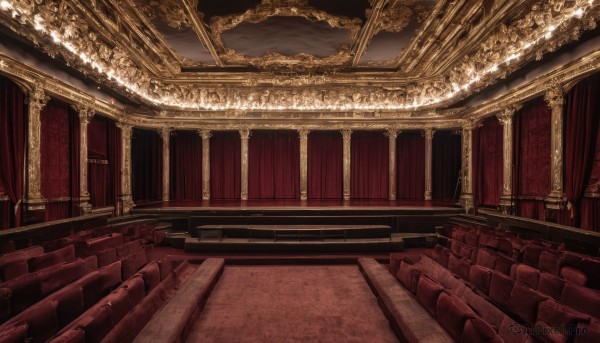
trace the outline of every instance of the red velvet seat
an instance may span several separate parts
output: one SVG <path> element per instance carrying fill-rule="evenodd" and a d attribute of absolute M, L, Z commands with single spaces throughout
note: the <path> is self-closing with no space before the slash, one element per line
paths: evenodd
<path fill-rule="evenodd" d="M 0 282 L 4 282 L 9 281 L 26 274 L 29 272 L 29 267 L 26 259 L 21 259 L 23 260 L 19 260 L 8 262 L 0 266 Z"/>
<path fill-rule="evenodd" d="M 450 251 L 449 249 L 440 245 L 436 245 L 433 250 L 431 258 L 441 265 L 447 268 L 449 259 Z"/>
<path fill-rule="evenodd" d="M 143 268 L 139 272 L 142 276 L 144 280 L 145 288 L 146 293 L 149 293 L 153 289 L 159 284 L 161 280 L 160 275 L 160 271 L 157 261 L 152 263 L 148 264 Z"/>
<path fill-rule="evenodd" d="M 579 270 L 572 267 L 566 266 L 565 266 L 560 269 L 560 277 L 567 281 L 581 286 L 585 286 L 588 282 L 588 280 L 587 275 L 583 272 Z"/>
<path fill-rule="evenodd" d="M 600 292 L 590 289 L 566 282 L 565 284 L 559 301 L 572 308 L 578 311 L 585 313 L 594 317 L 600 320 Z"/>
<path fill-rule="evenodd" d="M 82 289 L 85 309 L 88 309 L 100 300 L 105 294 L 105 290 L 103 286 L 103 280 L 102 276 L 98 273 L 94 273 L 86 276 L 80 279 L 78 283 Z"/>
<path fill-rule="evenodd" d="M 474 342 L 502 343 L 503 341 L 493 328 L 486 322 L 480 318 L 476 317 L 467 319 L 465 323 L 462 336 L 461 342 L 469 343 Z"/>
<path fill-rule="evenodd" d="M 110 307 L 104 306 L 99 306 L 86 313 L 85 317 L 78 320 L 78 325 L 83 331 L 85 335 L 85 343 L 99 343 L 111 330 L 113 326 Z"/>
<path fill-rule="evenodd" d="M 41 282 L 39 277 L 36 273 L 32 273 L 20 277 L 4 284 L 3 287 L 10 289 L 11 293 L 10 299 L 11 309 L 13 314 L 21 312 L 29 307 L 42 297 Z"/>
<path fill-rule="evenodd" d="M 553 274 L 557 274 L 557 267 L 558 261 L 560 257 L 560 254 L 552 252 L 548 250 L 545 250 L 541 252 L 539 260 L 539 270 Z"/>
<path fill-rule="evenodd" d="M 457 255 L 451 254 L 449 259 L 448 268 L 451 271 L 455 274 L 468 281 L 469 280 L 470 266 L 470 261 Z"/>
<path fill-rule="evenodd" d="M 588 315 L 578 312 L 551 299 L 542 302 L 539 306 L 538 315 L 535 324 L 543 328 L 564 328 L 568 330 L 571 327 L 577 327 L 577 323 L 588 323 L 590 319 Z M 568 342 L 568 332 L 563 333 L 557 332 L 544 338 L 556 342 Z"/>
<path fill-rule="evenodd" d="M 404 287 L 412 293 L 416 293 L 419 279 L 421 274 L 420 270 L 412 265 L 411 265 L 404 261 L 400 261 L 400 267 L 397 274 L 396 273 L 396 277 L 404 286 Z"/>
<path fill-rule="evenodd" d="M 42 255 L 30 258 L 28 262 L 30 271 L 36 271 L 52 266 L 59 264 L 70 262 L 75 260 L 76 258 L 74 245 L 69 245 L 65 247 L 52 252 L 46 253 Z"/>
<path fill-rule="evenodd" d="M 60 327 L 64 327 L 78 317 L 77 316 L 85 311 L 85 307 L 82 289 L 78 284 L 74 284 L 68 286 L 56 294 L 52 297 L 57 301 L 56 314 Z"/>
<path fill-rule="evenodd" d="M 4 343 L 21 342 L 27 342 L 27 333 L 29 325 L 27 323 L 23 323 L 25 324 L 12 326 L 8 328 L 2 332 L 0 332 L 0 342 Z"/>
<path fill-rule="evenodd" d="M 561 296 L 565 283 L 565 281 L 551 274 L 547 273 L 541 273 L 539 278 L 538 291 L 551 297 L 558 300 Z"/>
<path fill-rule="evenodd" d="M 97 257 L 99 266 L 101 267 L 106 266 L 115 262 L 118 260 L 117 254 L 117 250 L 116 248 L 113 248 L 105 250 L 98 252 L 96 252 L 95 255 Z"/>
<path fill-rule="evenodd" d="M 440 325 L 455 341 L 459 342 L 462 336 L 465 323 L 469 318 L 476 317 L 476 314 L 472 311 L 470 307 L 457 297 L 453 296 L 446 292 L 442 292 L 439 296 L 436 310 L 437 316 L 437 320 Z"/>
<path fill-rule="evenodd" d="M 476 264 L 490 269 L 494 270 L 496 263 L 496 259 L 497 259 L 496 255 L 491 252 L 484 249 L 479 249 L 477 255 Z"/>
<path fill-rule="evenodd" d="M 507 307 L 510 311 L 512 313 L 520 318 L 525 322 L 531 324 L 535 323 L 536 318 L 538 311 L 538 305 L 543 301 L 550 298 L 520 283 L 515 283 L 510 295 L 509 303 Z"/>
<path fill-rule="evenodd" d="M 464 236 L 464 243 L 471 246 L 475 247 L 478 246 L 479 240 L 479 236 L 477 233 L 471 232 L 466 232 Z"/>
<path fill-rule="evenodd" d="M 121 284 L 123 280 L 121 276 L 122 272 L 122 264 L 120 261 L 104 267 L 99 270 L 99 274 L 102 279 L 102 286 L 104 290 L 111 290 L 115 288 Z"/>
<path fill-rule="evenodd" d="M 145 249 L 140 249 L 135 253 L 126 257 L 122 261 L 122 279 L 127 279 L 137 272 L 142 267 L 147 263 L 147 257 Z"/>
<path fill-rule="evenodd" d="M 430 277 L 426 275 L 422 275 L 419 279 L 416 294 L 417 301 L 423 306 L 432 317 L 436 318 L 436 308 L 439 295 L 444 290 L 444 286 L 434 280 Z"/>
<path fill-rule="evenodd" d="M 514 264 L 511 273 L 511 278 L 533 289 L 538 289 L 540 274 L 539 270 L 527 265 L 523 264 Z"/>
<path fill-rule="evenodd" d="M 130 305 L 129 296 L 128 290 L 124 287 L 120 287 L 111 293 L 104 299 L 104 303 L 110 308 L 112 321 L 114 323 L 118 323 L 131 309 Z"/>
<path fill-rule="evenodd" d="M 21 323 L 28 323 L 28 342 L 44 342 L 54 335 L 58 329 L 59 325 L 56 313 L 56 307 L 57 303 L 54 301 L 43 301 L 34 308 L 36 309 L 25 312 Z"/>
<path fill-rule="evenodd" d="M 486 294 L 488 294 L 491 280 L 491 270 L 487 268 L 481 266 L 475 265 L 471 265 L 469 273 L 469 280 L 477 289 Z"/>
<path fill-rule="evenodd" d="M 129 279 L 123 282 L 123 287 L 127 290 L 129 303 L 130 308 L 133 308 L 142 301 L 146 294 L 145 291 L 145 286 L 143 278 L 141 275 L 138 274 L 133 276 Z"/>
<path fill-rule="evenodd" d="M 506 309 L 510 308 L 510 301 L 511 293 L 515 283 L 511 278 L 499 272 L 493 271 L 491 275 L 491 279 L 489 293 L 489 297 L 498 304 Z"/>

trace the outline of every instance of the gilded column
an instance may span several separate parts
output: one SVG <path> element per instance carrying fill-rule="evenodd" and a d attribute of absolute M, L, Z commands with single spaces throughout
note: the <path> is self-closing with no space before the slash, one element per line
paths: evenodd
<path fill-rule="evenodd" d="M 305 129 L 298 130 L 300 142 L 300 196 L 301 200 L 307 200 L 307 189 L 308 185 L 307 174 L 308 168 L 307 164 L 308 154 L 307 149 L 308 151 L 308 138 L 309 130 Z"/>
<path fill-rule="evenodd" d="M 500 205 L 504 213 L 508 213 L 512 212 L 513 202 L 513 196 L 512 192 L 513 186 L 513 175 L 512 171 L 513 167 L 513 118 L 515 113 L 522 105 L 511 105 L 497 114 L 499 121 L 503 127 L 503 185 L 502 194 L 500 200 Z"/>
<path fill-rule="evenodd" d="M 545 99 L 552 112 L 551 125 L 551 191 L 546 200 L 546 208 L 557 210 L 562 207 L 565 201 L 563 197 L 563 118 L 564 90 L 560 84 L 557 84 L 545 93 Z"/>
<path fill-rule="evenodd" d="M 210 140 L 212 134 L 211 130 L 204 129 L 198 131 L 202 139 L 202 196 L 203 200 L 210 200 Z"/>
<path fill-rule="evenodd" d="M 248 144 L 249 138 L 251 134 L 251 130 L 247 129 L 240 130 L 241 144 L 241 200 L 248 200 Z"/>
<path fill-rule="evenodd" d="M 132 175 L 131 162 L 131 152 L 132 130 L 132 125 L 118 122 L 116 125 L 121 131 L 121 141 L 122 139 L 121 148 L 121 214 L 128 214 L 135 205 L 132 198 L 131 179 Z"/>
<path fill-rule="evenodd" d="M 425 145 L 425 189 L 424 200 L 428 201 L 432 200 L 432 144 L 433 136 L 436 131 L 431 128 L 424 129 Z"/>
<path fill-rule="evenodd" d="M 396 155 L 396 140 L 398 135 L 400 131 L 393 129 L 389 129 L 386 134 L 389 140 L 389 190 L 388 192 L 389 196 L 389 200 L 396 200 Z"/>
<path fill-rule="evenodd" d="M 37 83 L 29 94 L 28 103 L 29 112 L 28 117 L 27 175 L 27 197 L 26 201 L 27 209 L 27 223 L 42 221 L 44 220 L 45 199 L 41 196 L 41 176 L 40 172 L 41 162 L 41 153 L 40 149 L 41 133 L 41 126 L 40 115 L 41 111 L 50 99 L 46 94 L 41 84 Z"/>
<path fill-rule="evenodd" d="M 351 156 L 351 138 L 352 130 L 342 130 L 343 140 L 343 200 L 350 200 L 350 190 Z"/>
<path fill-rule="evenodd" d="M 88 125 L 95 114 L 93 106 L 79 104 L 71 106 L 79 113 L 80 125 L 80 194 L 79 205 L 83 214 L 86 214 L 91 212 L 92 207 L 89 201 L 90 197 L 88 182 Z"/>
<path fill-rule="evenodd" d="M 170 182 L 170 141 L 171 129 L 166 127 L 158 130 L 162 140 L 162 157 L 163 155 L 162 164 L 162 202 L 169 202 L 169 198 L 170 188 L 169 190 Z"/>
<path fill-rule="evenodd" d="M 462 128 L 462 167 L 461 176 L 462 180 L 461 184 L 462 188 L 461 197 L 461 202 L 467 213 L 474 207 L 473 201 L 472 172 L 472 131 L 475 125 L 473 121 L 468 121 Z"/>

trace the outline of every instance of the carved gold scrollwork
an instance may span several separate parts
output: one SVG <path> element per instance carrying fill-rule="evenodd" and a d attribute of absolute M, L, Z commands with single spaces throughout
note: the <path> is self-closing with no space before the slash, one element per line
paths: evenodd
<path fill-rule="evenodd" d="M 242 176 L 241 185 L 241 200 L 248 200 L 248 156 L 249 158 L 248 151 L 248 142 L 251 135 L 251 130 L 247 128 L 239 130 L 241 141 L 241 178 Z"/>
<path fill-rule="evenodd" d="M 90 196 L 88 185 L 88 125 L 95 114 L 94 103 L 89 104 L 78 103 L 71 106 L 78 113 L 80 122 L 80 198 L 79 206 L 83 214 L 91 213 L 92 207 L 89 202 Z"/>
<path fill-rule="evenodd" d="M 550 87 L 546 92 L 544 97 L 552 112 L 551 127 L 551 191 L 546 200 L 548 208 L 557 209 L 561 208 L 564 202 L 563 191 L 563 121 L 564 89 L 558 80 L 553 80 Z"/>
<path fill-rule="evenodd" d="M 117 122 L 116 125 L 121 131 L 122 148 L 121 161 L 121 166 L 122 170 L 121 174 L 122 192 L 121 198 L 122 208 L 122 214 L 128 214 L 135 205 L 132 198 L 131 187 L 131 149 L 132 129 L 132 125 L 121 122 Z"/>
<path fill-rule="evenodd" d="M 212 136 L 212 131 L 208 129 L 202 129 L 197 131 L 202 140 L 202 194 L 203 200 L 209 200 L 211 196 L 210 187 L 210 139 Z"/>
<path fill-rule="evenodd" d="M 27 201 L 29 209 L 44 209 L 44 200 L 41 193 L 41 177 L 40 173 L 41 153 L 40 147 L 41 137 L 41 126 L 40 115 L 43 108 L 51 98 L 46 95 L 43 84 L 37 81 L 32 85 L 32 89 L 29 94 L 28 137 L 28 161 L 27 165 L 28 177 Z"/>
<path fill-rule="evenodd" d="M 432 143 L 433 137 L 435 133 L 435 130 L 431 128 L 424 128 L 423 133 L 425 140 L 425 190 L 424 199 L 427 201 L 432 199 Z"/>

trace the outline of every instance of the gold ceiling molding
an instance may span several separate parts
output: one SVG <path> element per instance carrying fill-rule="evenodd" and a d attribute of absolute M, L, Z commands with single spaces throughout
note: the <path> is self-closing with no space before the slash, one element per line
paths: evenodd
<path fill-rule="evenodd" d="M 288 56 L 273 52 L 257 57 L 249 57 L 225 46 L 222 39 L 222 33 L 232 29 L 245 22 L 255 24 L 263 22 L 272 17 L 301 17 L 312 23 L 319 22 L 326 22 L 330 27 L 349 30 L 352 42 L 356 39 L 362 23 L 360 19 L 332 15 L 324 11 L 319 10 L 309 5 L 307 0 L 263 0 L 259 5 L 241 14 L 236 15 L 211 18 L 209 26 L 217 45 L 223 47 L 224 51 L 220 56 L 222 60 L 229 64 L 236 65 L 249 65 L 261 69 L 277 69 L 312 70 L 347 65 L 352 57 L 348 46 L 339 46 L 336 53 L 325 57 L 318 57 L 304 53 Z"/>
<path fill-rule="evenodd" d="M 192 25 L 180 0 L 137 0 L 138 4 L 146 17 L 152 20 L 159 20 L 163 22 L 173 29 L 190 28 Z M 191 0 L 194 7 L 197 7 L 197 0 Z"/>
<path fill-rule="evenodd" d="M 413 0 L 387 0 L 379 12 L 379 16 L 373 31 L 372 36 L 377 35 L 380 31 L 393 32 L 400 32 L 410 23 L 413 18 L 417 18 L 418 22 L 423 22 L 431 13 L 432 9 L 427 8 L 421 4 L 421 1 Z M 366 17 L 370 18 L 373 9 L 366 9 Z M 370 0 L 371 6 L 378 0 Z"/>
<path fill-rule="evenodd" d="M 596 2 L 585 0 L 575 0 L 565 3 L 554 0 L 537 2 L 523 18 L 492 33 L 476 53 L 466 56 L 461 64 L 453 69 L 451 73 L 432 79 L 418 80 L 383 88 L 377 81 L 366 87 L 326 85 L 317 85 L 313 87 L 226 87 L 217 85 L 208 87 L 199 82 L 162 81 L 151 77 L 118 43 L 106 41 L 64 0 L 48 0 L 39 5 L 27 0 L 3 0 L 0 9 L 0 23 L 30 40 L 51 55 L 62 56 L 68 64 L 122 92 L 129 97 L 140 101 L 155 108 L 220 111 L 234 110 L 267 112 L 272 111 L 358 111 L 412 111 L 442 106 L 495 82 L 497 78 L 508 74 L 524 62 L 546 51 L 553 51 L 559 46 L 578 38 L 581 31 L 593 28 L 600 15 Z"/>

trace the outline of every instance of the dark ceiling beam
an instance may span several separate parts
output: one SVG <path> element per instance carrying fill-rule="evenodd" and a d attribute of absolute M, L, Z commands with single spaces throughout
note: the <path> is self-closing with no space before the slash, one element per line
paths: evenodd
<path fill-rule="evenodd" d="M 351 49 L 353 55 L 352 64 L 353 68 L 357 66 L 365 52 L 372 38 L 375 29 L 378 23 L 378 21 L 382 8 L 384 7 L 388 0 L 376 0 L 375 4 L 372 7 L 371 14 L 364 25 L 359 33 L 358 37 L 354 43 Z"/>
<path fill-rule="evenodd" d="M 213 37 L 209 34 L 206 26 L 203 21 L 199 18 L 197 10 L 193 0 L 182 0 L 183 6 L 188 18 L 190 21 L 194 30 L 202 43 L 210 53 L 214 60 L 217 66 L 223 67 L 224 65 L 218 53 L 216 44 Z"/>

